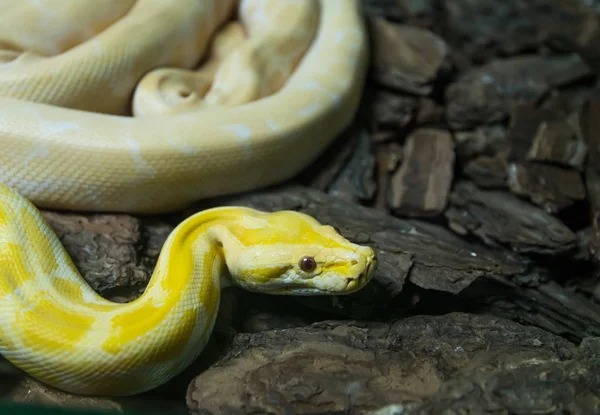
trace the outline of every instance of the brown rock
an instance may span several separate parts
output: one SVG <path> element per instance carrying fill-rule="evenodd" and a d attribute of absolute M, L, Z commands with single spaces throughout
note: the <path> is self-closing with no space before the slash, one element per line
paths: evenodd
<path fill-rule="evenodd" d="M 448 50 L 443 40 L 427 30 L 405 25 L 393 23 L 380 18 L 372 18 L 373 39 L 373 77 L 382 85 L 400 91 L 423 95 L 429 94 L 433 89 L 433 83 L 440 72 L 447 66 Z"/>
<path fill-rule="evenodd" d="M 445 130 L 423 128 L 415 131 L 407 138 L 403 151 L 404 159 L 399 169 L 391 179 L 389 205 L 397 214 L 410 216 L 433 215 L 438 214 L 445 208 L 453 176 L 454 160 L 454 144 L 451 134 Z"/>
<path fill-rule="evenodd" d="M 546 373 L 554 379 L 555 375 L 570 385 L 574 382 L 574 393 L 555 395 L 559 405 L 574 404 L 578 395 L 586 397 L 579 404 L 588 408 L 596 383 L 593 370 L 600 365 L 597 361 L 587 371 L 577 372 L 598 358 L 599 352 L 578 354 L 579 350 L 570 342 L 538 329 L 491 317 L 454 313 L 441 316 L 422 316 L 406 318 L 393 323 L 339 322 L 321 322 L 307 327 L 237 335 L 226 357 L 199 375 L 190 383 L 187 394 L 187 404 L 191 414 L 213 414 L 285 413 L 304 414 L 327 413 L 359 414 L 390 404 L 409 403 L 439 407 L 448 387 L 459 393 L 456 384 L 478 385 L 475 398 L 464 397 L 459 403 L 449 398 L 448 403 L 455 406 L 471 403 L 471 410 L 489 405 L 481 396 L 482 391 L 497 391 L 489 396 L 497 396 L 498 384 L 493 380 L 512 379 L 511 383 L 501 382 L 504 393 L 517 398 L 508 402 L 514 408 L 524 404 L 522 391 L 527 390 L 526 408 L 532 408 L 547 399 L 547 393 L 556 393 L 541 374 Z M 498 403 L 507 401 L 498 397 Z M 514 387 L 516 393 L 508 393 Z M 586 384 L 586 379 L 595 383 Z"/>
<path fill-rule="evenodd" d="M 576 55 L 571 55 L 544 57 L 536 55 L 525 55 L 517 57 L 497 60 L 464 73 L 446 89 L 446 98 L 447 102 L 446 115 L 449 125 L 455 129 L 470 129 L 481 125 L 494 123 L 506 119 L 515 103 L 520 102 L 536 102 L 541 98 L 553 87 L 559 86 L 582 78 L 591 74 L 589 67 Z"/>
<path fill-rule="evenodd" d="M 510 190 L 517 195 L 529 198 L 534 203 L 542 207 L 549 213 L 555 213 L 571 205 L 575 202 L 585 199 L 585 190 L 581 174 L 577 171 L 552 165 L 547 165 L 531 162 L 527 163 L 511 163 L 508 172 L 508 182 Z"/>
<path fill-rule="evenodd" d="M 461 234 L 471 233 L 479 237 L 487 244 L 492 246 L 503 245 L 521 253 L 532 252 L 543 254 L 556 254 L 565 253 L 575 248 L 576 244 L 576 235 L 558 219 L 512 194 L 502 191 L 482 190 L 477 188 L 472 182 L 460 182 L 455 185 L 450 198 L 450 206 L 445 213 L 453 230 Z"/>

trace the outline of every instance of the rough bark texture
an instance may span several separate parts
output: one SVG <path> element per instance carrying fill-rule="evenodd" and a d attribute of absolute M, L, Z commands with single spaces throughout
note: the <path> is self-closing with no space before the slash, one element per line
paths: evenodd
<path fill-rule="evenodd" d="M 188 389 L 187 402 L 192 414 L 245 414 L 250 413 L 281 414 L 285 413 L 308 414 L 342 413 L 357 414 L 391 404 L 406 405 L 409 413 L 436 413 L 453 408 L 477 408 L 493 407 L 506 410 L 517 408 L 526 411 L 544 407 L 591 409 L 600 403 L 598 388 L 600 384 L 599 370 L 600 341 L 590 341 L 579 349 L 557 336 L 492 317 L 480 317 L 457 313 L 439 317 L 417 316 L 391 323 L 336 322 L 328 321 L 301 328 L 269 331 L 255 334 L 241 334 L 235 338 L 226 357 L 192 381 Z M 509 394 L 508 390 L 522 393 L 530 391 L 525 399 Z M 449 400 L 454 394 L 463 398 Z M 567 390 L 557 390 L 558 383 Z"/>
<path fill-rule="evenodd" d="M 144 259 L 144 252 L 139 249 L 142 243 L 142 220 L 126 215 L 118 215 L 98 214 L 94 215 L 72 214 L 62 214 L 55 212 L 44 212 L 44 216 L 56 233 L 88 283 L 97 291 L 108 297 L 112 294 L 119 295 L 119 289 L 135 287 L 142 289 L 146 286 L 151 274 L 150 270 L 139 265 Z M 118 299 L 113 296 L 112 300 Z"/>
<path fill-rule="evenodd" d="M 524 55 L 516 57 L 495 60 L 483 66 L 475 68 L 460 75 L 446 90 L 447 109 L 446 114 L 449 125 L 456 129 L 468 129 L 483 124 L 505 121 L 514 105 L 519 102 L 536 103 L 553 88 L 578 80 L 592 73 L 589 68 L 578 55 L 544 57 L 536 55 Z"/>
<path fill-rule="evenodd" d="M 508 0 L 501 3 L 493 3 L 477 0 L 446 0 L 441 3 L 443 10 L 442 21 L 446 40 L 475 63 L 482 63 L 493 59 L 497 56 L 515 55 L 539 48 L 547 41 L 558 38 L 571 40 L 577 44 L 589 37 L 588 30 L 596 25 L 597 17 L 594 9 L 588 6 L 591 2 L 576 0 Z"/>
<path fill-rule="evenodd" d="M 439 413 L 523 414 L 527 413 L 570 414 L 584 414 L 597 412 L 599 403 L 598 357 L 600 349 L 597 338 L 583 343 L 572 359 L 562 362 L 541 360 L 538 365 L 532 366 L 524 365 L 515 369 L 504 370 L 496 373 L 487 373 L 448 382 L 441 387 L 439 391 L 420 404 L 412 403 L 392 405 L 367 413 L 371 415 L 409 414 L 420 415 Z"/>
<path fill-rule="evenodd" d="M 508 176 L 507 172 L 508 166 L 506 159 L 500 155 L 490 156 L 483 155 L 470 160 L 464 164 L 463 173 L 469 178 L 478 186 L 482 188 L 498 188 L 502 187 L 506 184 Z"/>
<path fill-rule="evenodd" d="M 509 168 L 508 183 L 511 191 L 520 196 L 527 197 L 534 203 L 542 207 L 549 213 L 555 213 L 571 205 L 577 201 L 585 200 L 585 190 L 581 175 L 578 171 L 563 168 L 555 166 L 535 163 L 511 163 Z"/>
<path fill-rule="evenodd" d="M 587 148 L 577 125 L 572 125 L 576 122 L 557 110 L 537 108 L 528 104 L 516 105 L 511 116 L 508 137 L 511 147 L 509 161 L 538 161 L 554 163 L 581 170 L 587 154 Z"/>
<path fill-rule="evenodd" d="M 506 192 L 481 190 L 469 182 L 461 182 L 456 184 L 455 188 L 451 196 L 451 205 L 445 213 L 453 229 L 462 234 L 471 233 L 482 239 L 485 243 L 493 246 L 497 244 L 508 246 L 512 249 L 519 252 L 533 252 L 543 254 L 566 253 L 574 248 L 576 241 L 576 235 L 557 218 L 530 204 Z"/>
<path fill-rule="evenodd" d="M 384 132 L 401 130 L 409 125 L 419 107 L 419 103 L 416 97 L 410 95 L 394 93 L 384 90 L 376 90 L 373 100 L 373 108 L 371 116 L 373 120 L 373 124 L 372 128 L 376 134 L 374 138 L 382 140 L 388 137 Z M 384 134 L 377 135 L 380 130 Z"/>
<path fill-rule="evenodd" d="M 382 85 L 400 91 L 423 95 L 431 93 L 433 89 L 433 82 L 441 71 L 447 66 L 448 48 L 442 39 L 427 30 L 405 25 L 393 24 L 380 17 L 371 19 L 374 40 L 373 61 L 373 77 Z"/>
<path fill-rule="evenodd" d="M 453 177 L 455 155 L 453 139 L 449 131 L 424 128 L 413 132 L 407 139 L 403 151 L 404 159 L 401 166 L 391 180 L 389 205 L 397 214 L 410 216 L 426 216 L 442 212 L 446 205 L 449 192 Z"/>

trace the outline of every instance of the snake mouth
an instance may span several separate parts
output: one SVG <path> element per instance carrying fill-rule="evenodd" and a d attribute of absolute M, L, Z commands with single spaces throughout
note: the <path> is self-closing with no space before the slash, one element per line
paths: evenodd
<path fill-rule="evenodd" d="M 374 271 L 376 267 L 377 261 L 374 256 L 367 261 L 365 270 L 361 273 L 355 278 L 347 278 L 346 282 L 345 293 L 353 293 L 359 290 L 365 286 L 373 277 Z"/>

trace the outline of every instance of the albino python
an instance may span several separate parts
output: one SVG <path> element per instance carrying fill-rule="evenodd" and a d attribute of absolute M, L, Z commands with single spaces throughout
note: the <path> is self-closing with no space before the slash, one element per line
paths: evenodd
<path fill-rule="evenodd" d="M 181 222 L 166 240 L 147 288 L 139 298 L 123 305 L 103 299 L 85 281 L 36 207 L 92 211 L 119 211 L 143 214 L 175 210 L 203 198 L 255 189 L 289 179 L 309 165 L 354 118 L 362 90 L 369 52 L 358 0 L 96 0 L 89 2 L 65 0 L 0 1 L 0 183 L 0 323 L 0 354 L 32 376 L 66 392 L 94 395 L 129 395 L 147 391 L 168 381 L 189 365 L 202 351 L 212 331 L 223 287 L 233 285 L 257 292 L 294 295 L 348 294 L 360 289 L 371 280 L 377 262 L 372 248 L 356 245 L 309 216 L 291 211 L 268 213 L 242 207 L 222 207 L 202 211 Z"/>
<path fill-rule="evenodd" d="M 122 304 L 103 299 L 81 277 L 61 243 L 35 207 L 12 189 L 0 185 L 0 352 L 10 361 L 32 376 L 50 385 L 68 392 L 91 395 L 129 395 L 146 391 L 162 384 L 179 373 L 198 357 L 210 336 L 219 305 L 221 288 L 230 284 L 258 292 L 287 295 L 347 294 L 357 291 L 371 280 L 376 263 L 374 251 L 370 247 L 356 245 L 343 238 L 330 226 L 321 225 L 312 217 L 293 211 L 267 213 L 241 207 L 221 207 L 205 210 L 189 217 L 176 227 L 167 239 L 158 258 L 156 267 L 144 293 L 134 301 Z"/>

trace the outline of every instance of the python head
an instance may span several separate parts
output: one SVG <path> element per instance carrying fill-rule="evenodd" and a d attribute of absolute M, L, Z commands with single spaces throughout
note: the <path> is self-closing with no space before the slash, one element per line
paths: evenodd
<path fill-rule="evenodd" d="M 372 248 L 355 244 L 343 237 L 331 226 L 321 224 L 312 217 L 295 211 L 281 211 L 269 213 L 248 209 L 249 214 L 228 228 L 232 238 L 224 241 L 229 272 L 233 283 L 250 291 L 284 295 L 340 295 L 353 293 L 364 287 L 372 278 L 377 263 L 376 254 Z"/>

